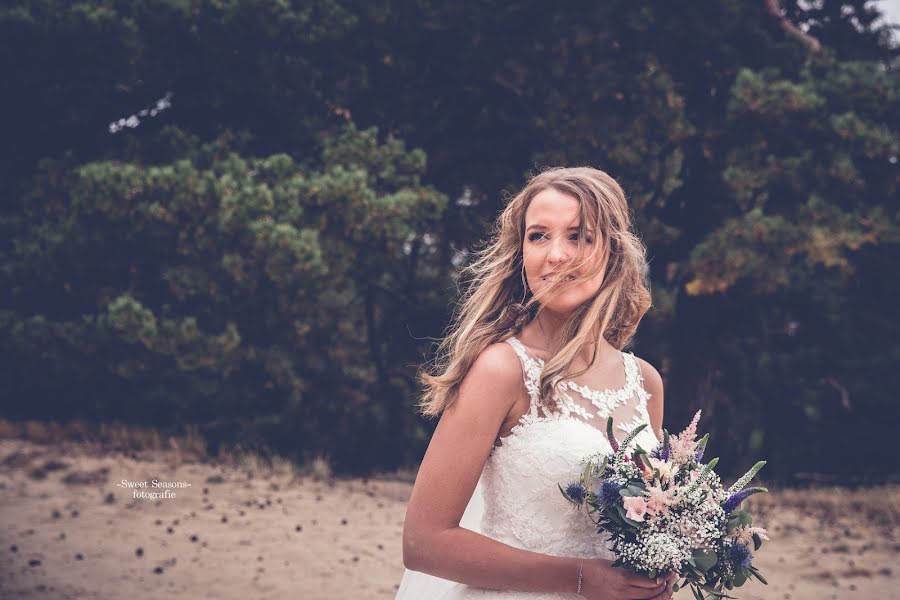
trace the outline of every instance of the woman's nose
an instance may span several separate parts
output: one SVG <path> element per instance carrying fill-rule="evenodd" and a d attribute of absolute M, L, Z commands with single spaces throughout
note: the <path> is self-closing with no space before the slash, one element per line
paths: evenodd
<path fill-rule="evenodd" d="M 552 264 L 556 264 L 564 262 L 570 258 L 568 248 L 565 242 L 560 235 L 551 240 L 548 255 L 548 261 Z"/>

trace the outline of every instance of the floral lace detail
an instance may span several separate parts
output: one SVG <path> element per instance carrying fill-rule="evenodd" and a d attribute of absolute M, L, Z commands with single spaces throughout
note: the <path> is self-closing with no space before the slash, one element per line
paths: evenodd
<path fill-rule="evenodd" d="M 527 351 L 522 343 L 514 337 L 512 337 L 506 340 L 513 348 L 522 364 L 524 377 L 524 383 L 530 399 L 530 405 L 529 416 L 536 419 L 539 415 L 539 401 L 540 397 L 539 382 L 540 377 L 544 364 L 542 360 L 532 357 Z"/>
<path fill-rule="evenodd" d="M 624 387 L 617 389 L 596 390 L 569 380 L 560 382 L 558 386 L 560 394 L 567 404 L 576 404 L 570 395 L 564 393 L 568 389 L 578 392 L 581 396 L 590 401 L 593 406 L 597 408 L 599 416 L 604 420 L 618 407 L 623 405 L 633 396 L 640 377 L 640 369 L 633 354 L 620 353 L 623 358 L 626 376 L 626 381 Z M 586 419 L 595 417 L 583 410 L 584 415 L 578 414 Z"/>
<path fill-rule="evenodd" d="M 637 394 L 638 400 L 634 408 L 636 414 L 628 421 L 629 425 L 638 419 L 645 418 L 649 422 L 646 406 L 647 401 L 651 395 L 642 387 L 643 378 L 636 358 L 633 353 L 620 352 L 623 361 L 625 373 L 625 383 L 621 388 L 597 390 L 570 380 L 565 380 L 558 383 L 554 398 L 557 403 L 556 408 L 542 406 L 540 402 L 539 379 L 544 366 L 544 361 L 529 354 L 523 344 L 516 337 L 510 337 L 505 341 L 513 347 L 523 366 L 524 382 L 530 398 L 530 413 L 522 419 L 522 424 L 541 418 L 579 417 L 586 420 L 594 419 L 598 415 L 603 422 L 620 407 L 624 407 Z M 596 415 L 575 400 L 566 390 L 576 392 L 596 409 Z"/>
<path fill-rule="evenodd" d="M 627 435 L 637 427 L 644 423 L 649 423 L 649 415 L 645 409 L 639 412 L 631 421 L 624 421 L 620 422 L 616 425 L 617 429 Z"/>

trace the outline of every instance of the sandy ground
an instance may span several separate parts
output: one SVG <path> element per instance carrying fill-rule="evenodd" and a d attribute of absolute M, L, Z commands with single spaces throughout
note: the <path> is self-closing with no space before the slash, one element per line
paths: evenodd
<path fill-rule="evenodd" d="M 272 466 L 192 461 L 171 452 L 115 454 L 77 443 L 38 444 L 20 439 L 1 439 L 0 454 L 0 598 L 79 598 L 114 599 L 151 594 L 175 598 L 296 599 L 392 598 L 402 573 L 400 532 L 411 484 L 388 480 L 328 480 L 300 474 L 285 462 Z M 850 491 L 845 489 L 787 490 L 754 501 L 757 524 L 767 525 L 774 539 L 755 560 L 771 585 L 747 584 L 737 596 L 746 599 L 820 600 L 849 598 L 900 599 L 897 559 L 900 543 L 895 537 L 900 504 L 900 486 Z M 133 489 L 120 487 L 122 480 L 184 482 L 191 487 L 173 488 L 175 498 L 135 499 Z M 140 492 L 166 491 L 149 487 Z M 675 597 L 692 598 L 687 591 Z"/>

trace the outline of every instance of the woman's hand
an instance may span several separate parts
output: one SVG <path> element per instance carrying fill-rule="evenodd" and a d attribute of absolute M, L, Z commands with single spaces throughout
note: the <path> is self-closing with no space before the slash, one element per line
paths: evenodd
<path fill-rule="evenodd" d="M 669 600 L 673 595 L 672 586 L 677 582 L 677 573 L 659 576 L 656 580 L 633 573 L 625 569 L 611 566 L 612 561 L 601 559 L 585 559 L 582 570 L 582 596 L 589 600 Z"/>

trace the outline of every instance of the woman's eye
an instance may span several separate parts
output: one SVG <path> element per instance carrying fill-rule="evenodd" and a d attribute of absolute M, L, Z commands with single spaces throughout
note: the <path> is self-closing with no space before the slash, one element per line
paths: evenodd
<path fill-rule="evenodd" d="M 531 232 L 527 237 L 528 240 L 532 242 L 547 238 L 546 232 Z M 571 241 L 578 241 L 580 234 L 574 233 L 569 235 L 568 239 Z M 586 237 L 585 242 L 590 245 L 593 241 L 591 237 Z"/>
<path fill-rule="evenodd" d="M 579 234 L 575 233 L 569 236 L 570 241 L 577 241 L 579 238 Z M 592 240 L 593 241 L 591 237 L 585 237 L 585 243 L 588 244 L 592 244 Z"/>

